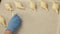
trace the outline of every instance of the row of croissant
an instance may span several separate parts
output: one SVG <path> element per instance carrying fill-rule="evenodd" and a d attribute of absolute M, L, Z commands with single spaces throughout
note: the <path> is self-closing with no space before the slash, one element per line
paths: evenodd
<path fill-rule="evenodd" d="M 14 3 L 16 7 L 21 9 L 25 9 L 25 8 L 22 3 L 15 0 Z M 57 12 L 58 14 L 59 8 L 59 4 L 55 2 L 54 1 L 52 6 L 53 10 Z M 48 4 L 44 1 L 41 0 L 40 5 L 41 3 L 41 7 L 47 11 L 48 11 Z M 30 1 L 29 7 L 34 10 L 37 9 L 36 3 L 35 3 L 32 1 Z M 3 6 L 5 6 L 5 8 L 11 11 L 13 11 L 14 10 L 10 3 L 7 3 Z"/>
<path fill-rule="evenodd" d="M 14 2 L 16 7 L 21 9 L 25 9 L 25 8 L 22 3 L 15 0 Z M 59 8 L 59 4 L 58 4 L 54 2 L 53 3 L 52 9 L 53 8 L 58 14 Z M 11 4 L 9 3 L 7 3 L 4 5 L 7 10 L 13 11 L 14 10 Z M 42 1 L 41 2 L 41 7 L 48 11 L 48 4 L 46 2 Z M 36 5 L 34 2 L 30 1 L 30 5 L 29 5 L 31 9 L 35 10 L 36 8 L 37 10 Z M 6 23 L 3 17 L 1 15 L 0 17 L 0 23 L 2 23 L 5 27 L 6 25 Z"/>

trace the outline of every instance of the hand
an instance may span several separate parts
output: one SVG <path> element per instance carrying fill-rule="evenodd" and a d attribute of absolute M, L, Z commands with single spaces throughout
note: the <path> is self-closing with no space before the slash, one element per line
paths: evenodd
<path fill-rule="evenodd" d="M 7 29 L 8 30 L 9 30 L 13 33 L 21 24 L 21 19 L 16 13 L 11 19 L 8 24 Z"/>

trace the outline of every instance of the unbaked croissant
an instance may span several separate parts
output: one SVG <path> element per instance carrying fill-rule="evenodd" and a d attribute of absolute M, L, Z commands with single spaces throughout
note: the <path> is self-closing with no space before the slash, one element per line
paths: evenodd
<path fill-rule="evenodd" d="M 32 1 L 30 1 L 30 5 L 29 5 L 31 9 L 36 10 L 37 8 L 36 4 Z"/>
<path fill-rule="evenodd" d="M 55 2 L 53 2 L 53 7 L 52 5 L 53 10 L 57 11 L 55 12 L 58 13 L 59 9 L 59 5 Z"/>
<path fill-rule="evenodd" d="M 3 6 L 5 6 L 5 8 L 11 11 L 13 11 L 13 9 L 10 3 L 7 3 Z"/>
<path fill-rule="evenodd" d="M 45 2 L 41 0 L 41 7 L 47 11 L 48 11 L 48 4 Z"/>
<path fill-rule="evenodd" d="M 15 0 L 14 0 L 14 4 L 15 4 L 17 8 L 22 9 L 24 9 L 25 8 L 22 3 Z"/>
<path fill-rule="evenodd" d="M 1 24 L 5 27 L 6 27 L 6 23 L 5 19 L 1 16 L 0 17 L 0 24 Z"/>

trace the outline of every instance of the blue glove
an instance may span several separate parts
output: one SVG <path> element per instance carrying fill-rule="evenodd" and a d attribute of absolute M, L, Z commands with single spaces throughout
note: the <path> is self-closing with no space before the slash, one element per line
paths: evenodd
<path fill-rule="evenodd" d="M 8 30 L 9 30 L 13 33 L 21 24 L 21 19 L 16 13 L 11 19 L 8 24 L 7 29 Z"/>

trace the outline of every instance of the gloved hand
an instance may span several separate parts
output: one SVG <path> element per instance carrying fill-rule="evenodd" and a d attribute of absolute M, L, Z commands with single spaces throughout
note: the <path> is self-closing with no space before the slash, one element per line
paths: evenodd
<path fill-rule="evenodd" d="M 9 22 L 6 30 L 9 30 L 13 33 L 21 24 L 21 19 L 16 13 L 11 19 Z"/>

